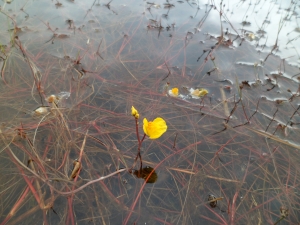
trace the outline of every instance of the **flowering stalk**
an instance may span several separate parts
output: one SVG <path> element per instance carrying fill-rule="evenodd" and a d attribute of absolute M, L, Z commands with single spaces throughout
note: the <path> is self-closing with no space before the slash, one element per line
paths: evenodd
<path fill-rule="evenodd" d="M 135 118 L 136 126 L 136 132 L 138 143 L 138 151 L 137 155 L 135 159 L 135 162 L 133 166 L 133 168 L 136 163 L 138 158 L 140 158 L 140 171 L 142 168 L 142 160 L 140 152 L 141 147 L 142 143 L 144 140 L 146 136 L 146 135 L 145 133 L 142 139 L 140 139 L 138 124 L 138 120 L 139 119 Z"/>
<path fill-rule="evenodd" d="M 150 139 L 155 139 L 159 138 L 162 134 L 166 132 L 167 128 L 166 122 L 161 118 L 159 117 L 152 121 L 149 121 L 145 118 L 144 117 L 143 124 L 144 135 L 142 139 L 140 139 L 138 124 L 139 126 L 138 118 L 139 120 L 139 114 L 137 110 L 132 106 L 131 110 L 132 111 L 131 113 L 135 118 L 136 128 L 136 132 L 138 143 L 138 152 L 133 165 L 129 171 L 131 172 L 133 167 L 134 167 L 138 158 L 140 159 L 140 170 L 142 170 L 142 160 L 140 152 L 141 147 L 142 143 L 147 135 Z"/>
<path fill-rule="evenodd" d="M 136 126 L 136 132 L 137 138 L 139 145 L 139 147 L 141 143 L 139 134 L 138 121 L 138 120 L 139 119 L 135 118 Z"/>

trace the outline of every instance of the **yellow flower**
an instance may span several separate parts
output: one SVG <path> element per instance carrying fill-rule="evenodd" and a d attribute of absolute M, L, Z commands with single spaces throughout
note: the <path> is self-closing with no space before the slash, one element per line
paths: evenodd
<path fill-rule="evenodd" d="M 251 42 L 252 41 L 255 39 L 255 34 L 251 33 L 249 33 L 248 36 Z"/>
<path fill-rule="evenodd" d="M 174 96 L 178 96 L 179 92 L 178 88 L 172 88 L 172 90 L 171 91 Z"/>
<path fill-rule="evenodd" d="M 144 117 L 143 124 L 143 129 L 146 135 L 149 136 L 150 139 L 155 139 L 159 138 L 162 134 L 166 132 L 167 128 L 167 126 L 165 120 L 159 117 L 153 120 L 154 121 L 149 121 L 145 118 Z"/>
<path fill-rule="evenodd" d="M 208 91 L 205 89 L 204 89 L 200 88 L 202 89 L 197 89 L 192 91 L 191 94 L 198 97 L 202 97 L 206 95 L 207 93 L 208 95 Z"/>
<path fill-rule="evenodd" d="M 131 111 L 132 109 L 132 116 L 134 116 L 137 120 L 139 118 L 139 114 L 137 110 L 132 106 Z"/>

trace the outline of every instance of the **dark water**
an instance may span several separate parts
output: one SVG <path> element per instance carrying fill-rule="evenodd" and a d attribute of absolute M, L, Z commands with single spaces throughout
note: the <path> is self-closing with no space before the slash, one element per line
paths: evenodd
<path fill-rule="evenodd" d="M 0 18 L 1 31 L 0 36 L 1 97 L 0 102 L 1 133 L 0 166 L 1 170 L 0 203 L 0 223 L 5 224 L 202 224 L 274 224 L 281 219 L 280 224 L 299 224 L 299 218 L 299 111 L 299 28 L 298 23 L 299 3 L 294 1 L 163 1 L 152 2 L 122 1 L 7 1 L 2 2 Z M 65 193 L 81 187 L 86 183 L 124 168 L 131 168 L 134 163 L 138 148 L 135 121 L 131 114 L 132 104 L 139 112 L 139 136 L 143 135 L 142 121 L 145 116 L 149 121 L 162 116 L 168 125 L 168 131 L 158 139 L 152 140 L 146 137 L 141 147 L 143 166 L 151 166 L 158 176 L 146 183 L 145 174 L 138 175 L 139 160 L 135 166 L 133 174 L 126 171 L 89 185 L 74 194 Z M 82 165 L 78 178 L 71 179 L 74 162 L 76 158 Z M 199 97 L 194 94 L 204 89 L 209 93 Z M 172 88 L 178 88 L 178 95 L 173 95 Z"/>

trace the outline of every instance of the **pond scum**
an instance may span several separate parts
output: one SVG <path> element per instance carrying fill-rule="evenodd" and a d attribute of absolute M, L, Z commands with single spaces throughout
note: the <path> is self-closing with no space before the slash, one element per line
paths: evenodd
<path fill-rule="evenodd" d="M 300 110 L 300 88 L 298 26 L 299 3 L 295 1 L 276 2 L 268 1 L 240 1 L 236 3 L 211 1 L 96 1 L 59 0 L 54 1 L 2 0 L 0 15 L 0 66 L 1 70 L 0 99 L 0 224 L 169 224 L 300 224 L 300 144 L 299 140 Z"/>

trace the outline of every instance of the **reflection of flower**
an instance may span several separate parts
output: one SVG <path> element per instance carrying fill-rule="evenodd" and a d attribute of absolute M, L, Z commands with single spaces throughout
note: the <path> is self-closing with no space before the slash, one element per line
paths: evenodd
<path fill-rule="evenodd" d="M 167 126 L 165 120 L 159 117 L 153 120 L 154 121 L 149 121 L 145 118 L 144 117 L 143 124 L 143 129 L 146 135 L 149 136 L 150 139 L 155 139 L 159 138 L 162 134 L 166 132 L 167 128 Z"/>
<path fill-rule="evenodd" d="M 137 110 L 132 106 L 131 111 L 132 109 L 132 116 L 134 116 L 137 120 L 139 117 L 139 115 Z"/>

